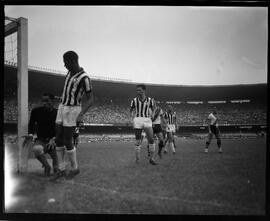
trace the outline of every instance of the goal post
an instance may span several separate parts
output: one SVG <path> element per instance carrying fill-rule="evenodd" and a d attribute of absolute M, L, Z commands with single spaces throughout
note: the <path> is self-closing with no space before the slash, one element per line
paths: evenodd
<path fill-rule="evenodd" d="M 26 172 L 28 164 L 28 150 L 23 149 L 22 145 L 24 140 L 23 136 L 28 135 L 28 19 L 21 17 L 17 19 L 8 17 L 5 17 L 6 20 L 11 21 L 5 27 L 5 37 L 14 33 L 17 32 L 17 90 L 18 112 L 17 130 L 18 140 L 17 172 Z"/>

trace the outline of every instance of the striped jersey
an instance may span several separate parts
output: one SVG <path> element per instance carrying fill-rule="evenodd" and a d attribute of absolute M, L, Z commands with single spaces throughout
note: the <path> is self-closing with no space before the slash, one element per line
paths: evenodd
<path fill-rule="evenodd" d="M 68 106 L 77 106 L 81 105 L 81 100 L 84 93 L 92 91 L 92 87 L 90 78 L 88 74 L 82 69 L 82 70 L 72 76 L 70 72 L 66 75 L 64 87 L 62 95 L 62 104 Z"/>
<path fill-rule="evenodd" d="M 164 114 L 162 109 L 159 107 L 154 111 L 153 116 L 152 123 L 155 124 L 161 124 L 161 116 L 163 116 L 163 114 Z"/>
<path fill-rule="evenodd" d="M 149 97 L 147 97 L 142 101 L 137 97 L 135 97 L 131 102 L 131 108 L 135 108 L 135 117 L 145 117 L 150 118 L 154 107 L 154 99 Z"/>
<path fill-rule="evenodd" d="M 167 121 L 168 124 L 171 125 L 176 124 L 176 112 L 171 113 L 167 112 L 165 112 L 164 117 Z"/>

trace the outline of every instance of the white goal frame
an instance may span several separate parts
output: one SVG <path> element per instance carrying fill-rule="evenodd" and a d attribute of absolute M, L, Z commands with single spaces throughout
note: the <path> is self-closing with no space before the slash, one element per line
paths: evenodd
<path fill-rule="evenodd" d="M 18 111 L 17 133 L 18 137 L 18 145 L 17 168 L 17 172 L 26 172 L 28 165 L 28 150 L 23 150 L 22 145 L 24 138 L 22 137 L 28 134 L 28 19 L 21 17 L 17 19 L 5 16 L 5 20 L 11 21 L 5 27 L 5 37 L 17 32 L 17 89 Z"/>

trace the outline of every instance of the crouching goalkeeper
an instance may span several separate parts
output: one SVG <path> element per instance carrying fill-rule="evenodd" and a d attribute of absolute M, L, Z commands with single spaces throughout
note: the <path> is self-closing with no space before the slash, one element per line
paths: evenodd
<path fill-rule="evenodd" d="M 32 148 L 35 156 L 37 160 L 41 163 L 44 170 L 44 175 L 49 177 L 53 166 L 53 171 L 55 174 L 58 170 L 58 161 L 55 148 L 55 122 L 57 113 L 57 109 L 53 107 L 54 96 L 50 94 L 46 93 L 42 95 L 42 105 L 39 107 L 33 108 L 31 112 L 30 119 L 28 127 L 28 131 L 29 133 L 26 139 L 33 139 L 33 137 L 36 133 L 36 137 Z M 49 154 L 52 159 L 52 168 L 46 159 L 46 154 Z"/>

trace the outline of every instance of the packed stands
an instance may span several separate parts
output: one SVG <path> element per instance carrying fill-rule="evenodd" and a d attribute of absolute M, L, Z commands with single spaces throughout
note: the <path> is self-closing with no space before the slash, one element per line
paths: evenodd
<path fill-rule="evenodd" d="M 231 125 L 266 124 L 266 104 L 241 103 L 211 104 L 172 104 L 177 114 L 177 121 L 179 126 L 205 125 L 207 122 L 207 116 L 212 111 L 214 106 L 217 108 L 220 125 Z M 131 124 L 131 119 L 129 113 L 129 103 L 95 102 L 94 104 L 86 114 L 84 118 L 84 123 L 95 124 L 124 124 L 126 125 Z M 17 122 L 17 101 L 10 98 L 4 98 L 4 122 Z M 29 115 L 33 107 L 40 105 L 39 100 L 35 99 L 36 100 L 30 100 L 29 105 Z M 159 105 L 166 111 L 166 104 L 163 103 Z"/>
<path fill-rule="evenodd" d="M 266 105 L 242 104 L 234 104 L 228 103 L 230 104 L 219 104 L 215 105 L 203 104 L 182 104 L 174 105 L 174 107 L 178 117 L 178 124 L 183 126 L 190 125 L 203 125 L 207 124 L 207 118 L 210 112 L 212 111 L 215 106 L 217 111 L 219 121 L 218 121 L 220 125 L 232 125 L 255 124 L 266 124 Z"/>
<path fill-rule="evenodd" d="M 183 101 L 184 103 L 172 105 L 177 113 L 177 119 L 179 126 L 193 126 L 206 124 L 206 119 L 213 106 L 217 107 L 219 120 L 219 124 L 224 125 L 262 124 L 266 125 L 267 121 L 266 118 L 267 84 L 236 85 L 212 86 L 195 86 L 173 85 L 161 85 L 149 84 L 147 87 L 147 95 L 161 101 L 161 107 L 166 108 L 165 101 L 173 100 L 174 101 Z M 131 125 L 131 120 L 129 114 L 129 109 L 130 101 L 136 94 L 136 83 L 127 81 L 114 81 L 114 79 L 101 79 L 93 78 L 92 82 L 95 100 L 94 104 L 86 114 L 84 118 L 84 122 L 90 124 L 118 124 Z M 28 73 L 29 77 L 28 94 L 30 99 L 29 104 L 29 114 L 32 108 L 39 105 L 39 100 L 43 92 L 49 92 L 57 96 L 61 94 L 64 81 L 64 76 L 57 72 L 29 67 Z M 17 70 L 16 65 L 5 64 L 4 69 L 4 122 L 17 122 L 17 103 L 16 99 L 17 87 Z M 230 100 L 236 100 L 238 99 L 249 99 L 251 103 L 230 103 Z M 212 104 L 207 104 L 209 100 L 218 100 L 225 101 L 228 103 Z M 203 104 L 188 104 L 187 101 L 203 101 Z"/>

